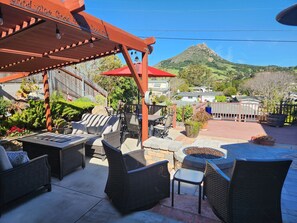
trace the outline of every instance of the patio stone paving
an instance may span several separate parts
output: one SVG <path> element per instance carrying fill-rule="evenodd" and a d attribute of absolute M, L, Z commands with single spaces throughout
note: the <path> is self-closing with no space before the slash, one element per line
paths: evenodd
<path fill-rule="evenodd" d="M 108 165 L 107 160 L 103 161 L 95 158 L 87 159 L 87 164 L 84 170 L 79 168 L 74 172 L 64 177 L 62 181 L 52 177 L 52 192 L 41 192 L 22 199 L 10 205 L 4 210 L 0 219 L 0 223 L 37 223 L 41 222 L 48 223 L 66 223 L 125 222 L 220 222 L 213 213 L 207 201 L 202 201 L 202 212 L 200 216 L 197 212 L 198 208 L 198 196 L 197 187 L 193 185 L 183 183 L 181 187 L 181 195 L 175 195 L 175 207 L 171 208 L 171 199 L 169 198 L 163 200 L 153 208 L 146 211 L 133 213 L 131 216 L 122 216 L 112 205 L 104 193 L 104 189 L 108 173 Z M 283 188 L 282 195 L 282 205 L 283 221 L 286 223 L 297 222 L 297 170 L 296 166 L 297 158 L 297 144 L 277 144 L 272 147 L 255 145 L 248 142 L 248 135 L 236 138 L 222 137 L 218 137 L 218 135 L 211 135 L 210 129 L 200 134 L 198 138 L 189 140 L 182 140 L 184 136 L 181 129 L 175 129 L 174 138 L 178 138 L 183 141 L 184 145 L 191 144 L 201 146 L 206 145 L 212 147 L 221 147 L 230 151 L 235 154 L 239 158 L 277 158 L 286 157 L 296 159 L 290 169 Z M 122 149 L 124 153 L 136 149 L 136 144 L 134 139 L 127 139 Z"/>

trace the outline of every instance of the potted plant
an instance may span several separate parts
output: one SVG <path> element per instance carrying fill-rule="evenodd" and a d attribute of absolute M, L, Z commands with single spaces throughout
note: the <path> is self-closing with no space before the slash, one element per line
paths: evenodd
<path fill-rule="evenodd" d="M 191 119 L 187 119 L 189 120 L 186 120 L 184 124 L 185 126 L 186 136 L 192 138 L 196 138 L 198 135 L 200 129 L 202 125 L 201 122 L 196 121 Z"/>
<path fill-rule="evenodd" d="M 64 133 L 64 129 L 68 124 L 65 119 L 61 118 L 57 118 L 59 119 L 55 119 L 53 122 L 54 126 L 54 130 L 58 133 L 62 134 Z"/>
<path fill-rule="evenodd" d="M 287 117 L 287 115 L 283 114 L 273 113 L 269 113 L 267 116 L 267 124 L 271 126 L 278 127 L 283 127 L 286 119 Z"/>
<path fill-rule="evenodd" d="M 272 136 L 266 135 L 255 135 L 257 136 L 252 136 L 251 139 L 252 142 L 256 144 L 262 145 L 266 145 L 273 146 L 275 144 L 275 140 Z"/>
<path fill-rule="evenodd" d="M 207 112 L 203 109 L 200 109 L 199 111 L 193 114 L 192 119 L 192 120 L 202 123 L 202 128 L 205 129 L 207 128 L 208 120 L 212 118 L 212 116 Z"/>

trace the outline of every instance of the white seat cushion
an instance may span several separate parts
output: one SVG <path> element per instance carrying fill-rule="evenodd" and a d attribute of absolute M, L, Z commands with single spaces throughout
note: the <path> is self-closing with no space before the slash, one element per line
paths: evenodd
<path fill-rule="evenodd" d="M 10 163 L 12 162 L 10 162 L 5 149 L 1 146 L 0 147 L 0 171 L 3 171 L 13 168 L 12 164 Z"/>

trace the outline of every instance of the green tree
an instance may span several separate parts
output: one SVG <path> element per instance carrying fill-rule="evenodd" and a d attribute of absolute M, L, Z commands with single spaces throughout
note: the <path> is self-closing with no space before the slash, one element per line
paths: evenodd
<path fill-rule="evenodd" d="M 225 96 L 227 96 L 236 95 L 237 91 L 235 87 L 229 87 L 225 89 L 224 90 L 223 92 Z"/>
<path fill-rule="evenodd" d="M 119 100 L 123 101 L 125 103 L 133 103 L 134 100 L 136 100 L 138 92 L 138 89 L 136 84 L 133 78 L 122 77 L 118 77 L 116 81 L 116 83 L 112 83 L 115 85 L 111 93 L 110 93 L 108 97 L 109 97 L 110 106 L 114 108 L 115 109 L 117 109 Z"/>
<path fill-rule="evenodd" d="M 179 77 L 185 79 L 190 85 L 191 86 L 209 86 L 213 80 L 213 75 L 210 69 L 205 66 L 201 65 L 194 64 L 192 65 L 187 66 L 179 72 Z"/>

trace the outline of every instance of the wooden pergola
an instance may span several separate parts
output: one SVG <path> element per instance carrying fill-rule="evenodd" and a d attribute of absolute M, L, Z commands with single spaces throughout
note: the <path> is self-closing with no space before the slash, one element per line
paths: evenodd
<path fill-rule="evenodd" d="M 0 78 L 0 83 L 2 83 L 42 72 L 45 95 L 45 102 L 47 125 L 47 129 L 51 132 L 51 117 L 49 103 L 48 70 L 55 69 L 69 65 L 83 62 L 118 53 L 122 53 L 136 83 L 140 92 L 143 96 L 148 89 L 148 76 L 147 72 L 148 64 L 148 56 L 152 51 L 153 47 L 151 45 L 155 43 L 155 38 L 141 39 L 106 22 L 84 12 L 84 0 L 0 0 L 0 72 L 9 73 L 10 75 Z M 134 50 L 142 53 L 142 78 L 138 76 L 128 50 Z M 142 125 L 142 140 L 148 139 L 148 107 L 142 98 L 142 112 L 143 116 Z"/>

